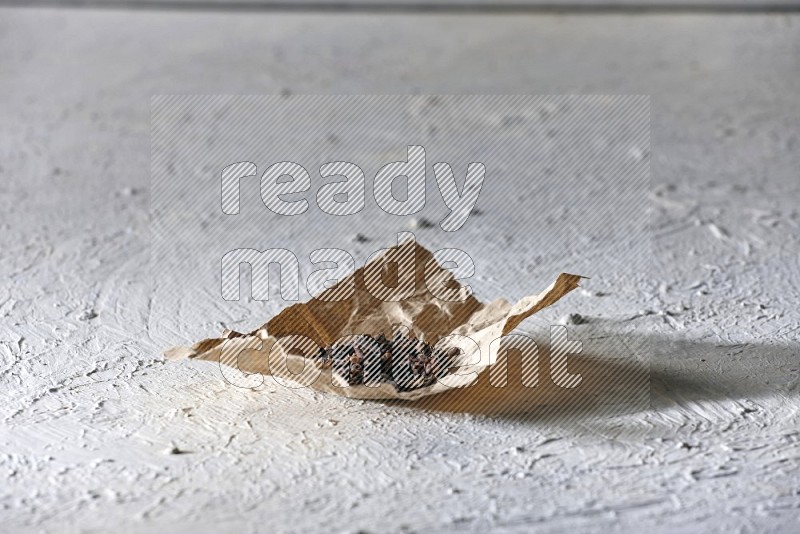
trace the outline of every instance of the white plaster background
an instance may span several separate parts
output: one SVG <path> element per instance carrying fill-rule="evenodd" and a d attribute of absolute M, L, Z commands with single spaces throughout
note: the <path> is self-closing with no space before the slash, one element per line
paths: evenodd
<path fill-rule="evenodd" d="M 798 358 L 800 275 L 800 35 L 797 16 L 471 16 L 240 14 L 0 9 L 0 289 L 0 522 L 8 532 L 220 532 L 359 532 L 564 531 L 794 532 L 800 519 L 800 362 Z M 587 327 L 646 341 L 651 347 L 651 408 L 614 415 L 551 406 L 547 418 L 488 418 L 353 401 L 272 387 L 255 393 L 228 386 L 214 366 L 201 363 L 165 364 L 146 332 L 149 304 L 149 97 L 165 93 L 273 93 L 285 90 L 300 93 L 624 93 L 652 95 L 653 271 L 645 288 L 619 287 L 609 272 L 536 319 L 543 325 L 574 311 L 591 318 Z M 483 282 L 488 295 L 518 296 L 531 287 L 510 268 Z M 188 312 L 185 320 L 215 333 L 220 324 Z"/>

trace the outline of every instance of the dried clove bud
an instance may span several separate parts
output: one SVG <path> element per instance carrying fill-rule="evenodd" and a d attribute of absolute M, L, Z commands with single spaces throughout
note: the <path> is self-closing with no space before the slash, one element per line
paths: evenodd
<path fill-rule="evenodd" d="M 316 361 L 325 367 L 331 367 L 347 380 L 348 385 L 373 384 L 384 382 L 391 383 L 400 391 L 407 391 L 426 386 L 447 375 L 454 359 L 458 351 L 436 349 L 426 342 L 412 338 L 397 331 L 390 341 L 383 333 L 375 337 L 367 335 L 355 336 L 350 341 L 320 348 L 316 355 Z"/>

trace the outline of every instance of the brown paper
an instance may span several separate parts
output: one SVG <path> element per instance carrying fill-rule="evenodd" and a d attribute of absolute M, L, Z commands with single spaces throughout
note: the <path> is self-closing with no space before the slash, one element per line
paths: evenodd
<path fill-rule="evenodd" d="M 474 383 L 478 375 L 497 360 L 500 344 L 493 341 L 509 333 L 526 318 L 557 301 L 578 286 L 581 276 L 563 273 L 546 289 L 538 295 L 525 297 L 513 305 L 502 298 L 486 305 L 471 295 L 459 301 L 444 301 L 433 295 L 426 285 L 433 280 L 453 290 L 465 291 L 449 270 L 442 268 L 430 252 L 412 239 L 385 251 L 346 278 L 308 302 L 295 304 L 285 309 L 261 327 L 247 334 L 226 330 L 221 338 L 206 339 L 188 347 L 176 347 L 164 352 L 168 359 L 190 358 L 215 361 L 243 372 L 271 375 L 281 384 L 290 387 L 307 387 L 353 398 L 372 399 L 415 399 Z M 296 354 L 289 341 L 293 335 L 307 336 L 318 346 L 327 346 L 346 336 L 366 334 L 376 336 L 383 333 L 390 337 L 396 327 L 408 327 L 411 337 L 460 349 L 449 375 L 433 384 L 409 391 L 398 391 L 392 383 L 348 385 L 346 379 L 330 368 L 324 368 L 312 358 Z M 365 284 L 365 276 L 382 276 L 391 279 L 391 262 L 397 261 L 404 265 L 415 259 L 413 294 L 397 302 L 388 302 L 374 297 Z M 354 294 L 348 299 L 336 301 L 332 299 L 354 285 Z M 310 343 L 302 347 L 307 356 L 312 356 L 314 348 Z"/>

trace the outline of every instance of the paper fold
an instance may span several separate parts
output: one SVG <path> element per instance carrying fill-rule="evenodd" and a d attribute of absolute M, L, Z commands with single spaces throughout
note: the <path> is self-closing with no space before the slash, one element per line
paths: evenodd
<path fill-rule="evenodd" d="M 524 297 L 512 305 L 502 298 L 485 305 L 471 295 L 460 301 L 446 301 L 436 298 L 426 285 L 432 281 L 453 289 L 462 287 L 449 271 L 440 266 L 431 252 L 412 240 L 407 240 L 375 257 L 364 266 L 308 302 L 295 304 L 283 310 L 261 327 L 247 334 L 226 330 L 220 338 L 205 339 L 189 347 L 175 347 L 164 352 L 168 359 L 188 358 L 215 361 L 246 374 L 273 375 L 283 385 L 290 387 L 307 387 L 353 398 L 374 399 L 416 399 L 458 387 L 467 387 L 477 379 L 478 375 L 497 360 L 500 344 L 492 342 L 511 332 L 526 318 L 551 305 L 578 286 L 581 276 L 563 273 L 546 289 L 537 295 Z M 428 386 L 408 391 L 399 391 L 387 381 L 376 385 L 348 385 L 345 379 L 330 369 L 323 368 L 313 359 L 286 352 L 283 346 L 291 336 L 305 336 L 320 346 L 327 346 L 346 336 L 392 334 L 397 327 L 406 327 L 412 336 L 430 343 L 439 342 L 462 350 L 449 376 Z M 366 286 L 365 277 L 383 276 L 390 279 L 393 262 L 397 269 L 410 266 L 413 270 L 414 285 L 410 295 L 397 302 L 375 298 Z M 352 297 L 342 300 L 331 300 L 353 289 Z"/>

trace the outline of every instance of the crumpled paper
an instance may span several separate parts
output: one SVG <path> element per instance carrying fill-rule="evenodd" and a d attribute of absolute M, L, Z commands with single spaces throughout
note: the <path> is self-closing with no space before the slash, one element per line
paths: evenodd
<path fill-rule="evenodd" d="M 289 387 L 307 387 L 352 398 L 367 399 L 400 399 L 413 400 L 452 389 L 467 387 L 474 383 L 480 374 L 497 360 L 501 344 L 492 342 L 514 330 L 524 319 L 551 305 L 578 286 L 581 276 L 561 273 L 549 287 L 537 295 L 524 297 L 513 305 L 502 298 L 486 304 L 469 295 L 449 270 L 442 268 L 431 252 L 412 239 L 386 250 L 350 275 L 307 302 L 295 304 L 283 310 L 261 327 L 247 334 L 226 330 L 220 338 L 205 339 L 189 347 L 175 347 L 164 352 L 168 359 L 189 358 L 219 362 L 226 379 L 233 368 L 240 378 L 251 374 L 274 377 L 279 384 Z M 389 339 L 397 328 L 406 328 L 410 336 L 443 347 L 460 349 L 447 376 L 430 385 L 409 391 L 400 391 L 391 383 L 348 385 L 346 378 L 333 369 L 324 367 L 312 357 L 319 346 L 327 346 L 347 336 L 385 334 Z M 397 302 L 375 298 L 365 284 L 365 276 L 384 276 L 392 263 L 399 266 L 415 260 L 413 294 Z M 461 291 L 462 300 L 446 301 L 438 298 L 427 288 L 432 279 L 452 291 Z M 355 292 L 345 300 L 331 300 L 349 288 Z M 258 386 L 251 380 L 248 384 L 233 382 L 244 387 Z"/>

